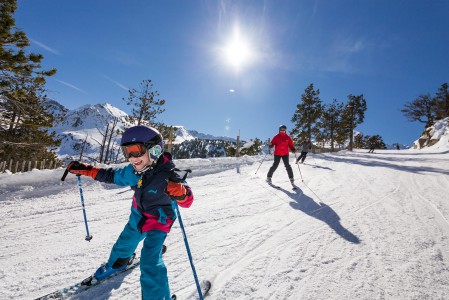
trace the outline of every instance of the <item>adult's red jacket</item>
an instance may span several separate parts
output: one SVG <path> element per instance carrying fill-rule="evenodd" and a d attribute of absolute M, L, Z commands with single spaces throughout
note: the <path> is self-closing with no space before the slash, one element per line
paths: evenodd
<path fill-rule="evenodd" d="M 276 135 L 275 135 L 271 141 L 272 146 L 276 147 L 275 148 L 274 155 L 281 156 L 289 155 L 289 148 L 293 153 L 295 150 L 294 145 L 292 139 L 284 132 L 280 132 Z"/>

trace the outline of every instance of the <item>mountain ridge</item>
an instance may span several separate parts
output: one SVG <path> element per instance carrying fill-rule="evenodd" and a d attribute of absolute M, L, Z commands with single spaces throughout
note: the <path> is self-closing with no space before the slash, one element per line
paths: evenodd
<path fill-rule="evenodd" d="M 57 119 L 52 130 L 56 132 L 57 137 L 61 139 L 61 145 L 55 150 L 59 157 L 64 160 L 73 159 L 80 156 L 80 152 L 89 157 L 99 156 L 101 147 L 108 124 L 112 124 L 113 120 L 118 120 L 115 129 L 124 130 L 125 126 L 131 126 L 126 120 L 127 113 L 119 109 L 108 103 L 96 104 L 88 104 L 72 110 L 68 109 L 64 106 L 55 100 L 49 100 L 45 103 L 47 108 Z M 236 139 L 222 136 L 218 137 L 200 132 L 195 130 L 190 130 L 181 125 L 175 125 L 175 134 L 176 138 L 172 141 L 175 146 L 186 141 L 191 141 L 196 139 L 203 140 L 221 140 L 231 142 L 236 142 Z M 121 155 L 119 146 L 121 137 L 116 134 L 111 138 L 112 148 L 116 156 Z"/>

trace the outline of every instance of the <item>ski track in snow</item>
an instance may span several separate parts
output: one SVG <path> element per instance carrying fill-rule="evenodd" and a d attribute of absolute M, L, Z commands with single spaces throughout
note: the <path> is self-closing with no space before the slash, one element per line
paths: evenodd
<path fill-rule="evenodd" d="M 293 192 L 282 163 L 273 175 L 273 181 L 280 189 L 271 188 L 264 181 L 273 158 L 269 156 L 256 173 L 263 157 L 181 160 L 176 162 L 179 169 L 192 168 L 193 174 L 188 180 L 196 197 L 192 207 L 181 212 L 198 276 L 213 281 L 209 299 L 444 299 L 449 293 L 449 206 L 447 192 L 449 185 L 449 154 L 406 151 L 379 151 L 374 155 L 356 151 L 322 155 L 309 154 L 305 164 L 299 165 L 304 183 L 291 155 L 291 163 L 299 189 Z M 84 241 L 85 230 L 76 178 L 70 175 L 63 184 L 59 180 L 63 170 L 0 176 L 0 261 L 4 267 L 0 272 L 0 299 L 32 299 L 79 281 L 93 272 L 108 256 L 112 246 L 128 219 L 132 193 L 128 188 L 119 188 L 83 178 L 83 190 L 90 233 L 94 236 L 91 242 Z M 195 299 L 195 286 L 178 222 L 166 240 L 168 251 L 164 256 L 172 291 L 181 299 Z M 137 268 L 125 276 L 119 276 L 73 299 L 140 299 L 140 272 Z"/>

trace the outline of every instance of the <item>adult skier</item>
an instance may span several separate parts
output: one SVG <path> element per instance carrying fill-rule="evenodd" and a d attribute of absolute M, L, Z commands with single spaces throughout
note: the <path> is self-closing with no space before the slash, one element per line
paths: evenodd
<path fill-rule="evenodd" d="M 305 160 L 309 150 L 312 149 L 312 144 L 309 138 L 307 136 L 304 141 L 300 144 L 301 149 L 301 153 L 299 157 L 297 159 L 296 163 L 299 163 L 300 159 L 303 164 Z"/>
<path fill-rule="evenodd" d="M 371 143 L 370 146 L 369 152 L 367 153 L 374 153 L 374 152 L 376 145 L 375 143 Z"/>
<path fill-rule="evenodd" d="M 98 181 L 108 183 L 114 183 L 120 186 L 130 186 L 134 193 L 132 200 L 131 214 L 127 223 L 113 247 L 110 253 L 108 261 L 99 267 L 94 275 L 97 280 L 101 280 L 120 270 L 125 269 L 139 243 L 143 240 L 143 245 L 140 259 L 142 299 L 171 299 L 166 267 L 162 258 L 162 249 L 164 241 L 176 218 L 173 199 L 182 207 L 189 207 L 193 201 L 193 195 L 189 186 L 174 171 L 175 167 L 170 153 L 163 152 L 164 146 L 161 134 L 154 128 L 143 126 L 134 126 L 125 131 L 121 140 L 121 146 L 124 156 L 131 163 L 122 168 L 99 168 L 75 161 L 70 162 L 67 169 L 70 173 L 89 176 Z"/>
<path fill-rule="evenodd" d="M 294 181 L 294 177 L 292 169 L 289 163 L 289 150 L 295 152 L 294 144 L 290 136 L 286 132 L 287 127 L 284 125 L 279 126 L 279 134 L 275 135 L 269 144 L 268 144 L 270 148 L 275 147 L 274 154 L 274 161 L 272 166 L 271 166 L 267 175 L 267 182 L 271 184 L 272 182 L 272 177 L 279 164 L 281 159 L 282 159 L 290 180 L 293 185 Z"/>

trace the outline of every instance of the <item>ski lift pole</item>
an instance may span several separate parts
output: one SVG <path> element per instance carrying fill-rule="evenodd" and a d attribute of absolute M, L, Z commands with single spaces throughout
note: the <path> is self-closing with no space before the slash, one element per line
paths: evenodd
<path fill-rule="evenodd" d="M 88 225 L 87 220 L 86 212 L 84 203 L 84 199 L 83 194 L 81 180 L 81 175 L 77 174 L 79 175 L 76 175 L 78 179 L 78 184 L 80 195 L 82 207 L 83 212 L 84 220 L 86 231 L 87 234 L 85 239 L 86 241 L 90 241 L 92 238 L 92 237 L 89 233 Z"/>
<path fill-rule="evenodd" d="M 194 277 L 200 300 L 203 300 L 203 297 L 200 285 L 196 271 L 194 265 L 193 260 L 188 242 L 182 219 L 181 216 L 177 202 L 174 199 L 174 206 L 176 213 L 177 216 L 179 220 L 180 227 L 182 231 L 183 237 L 189 260 Z"/>
<path fill-rule="evenodd" d="M 295 157 L 295 161 L 298 167 L 298 171 L 299 170 L 302 182 L 304 182 L 300 168 L 297 160 L 296 152 L 294 152 Z"/>

